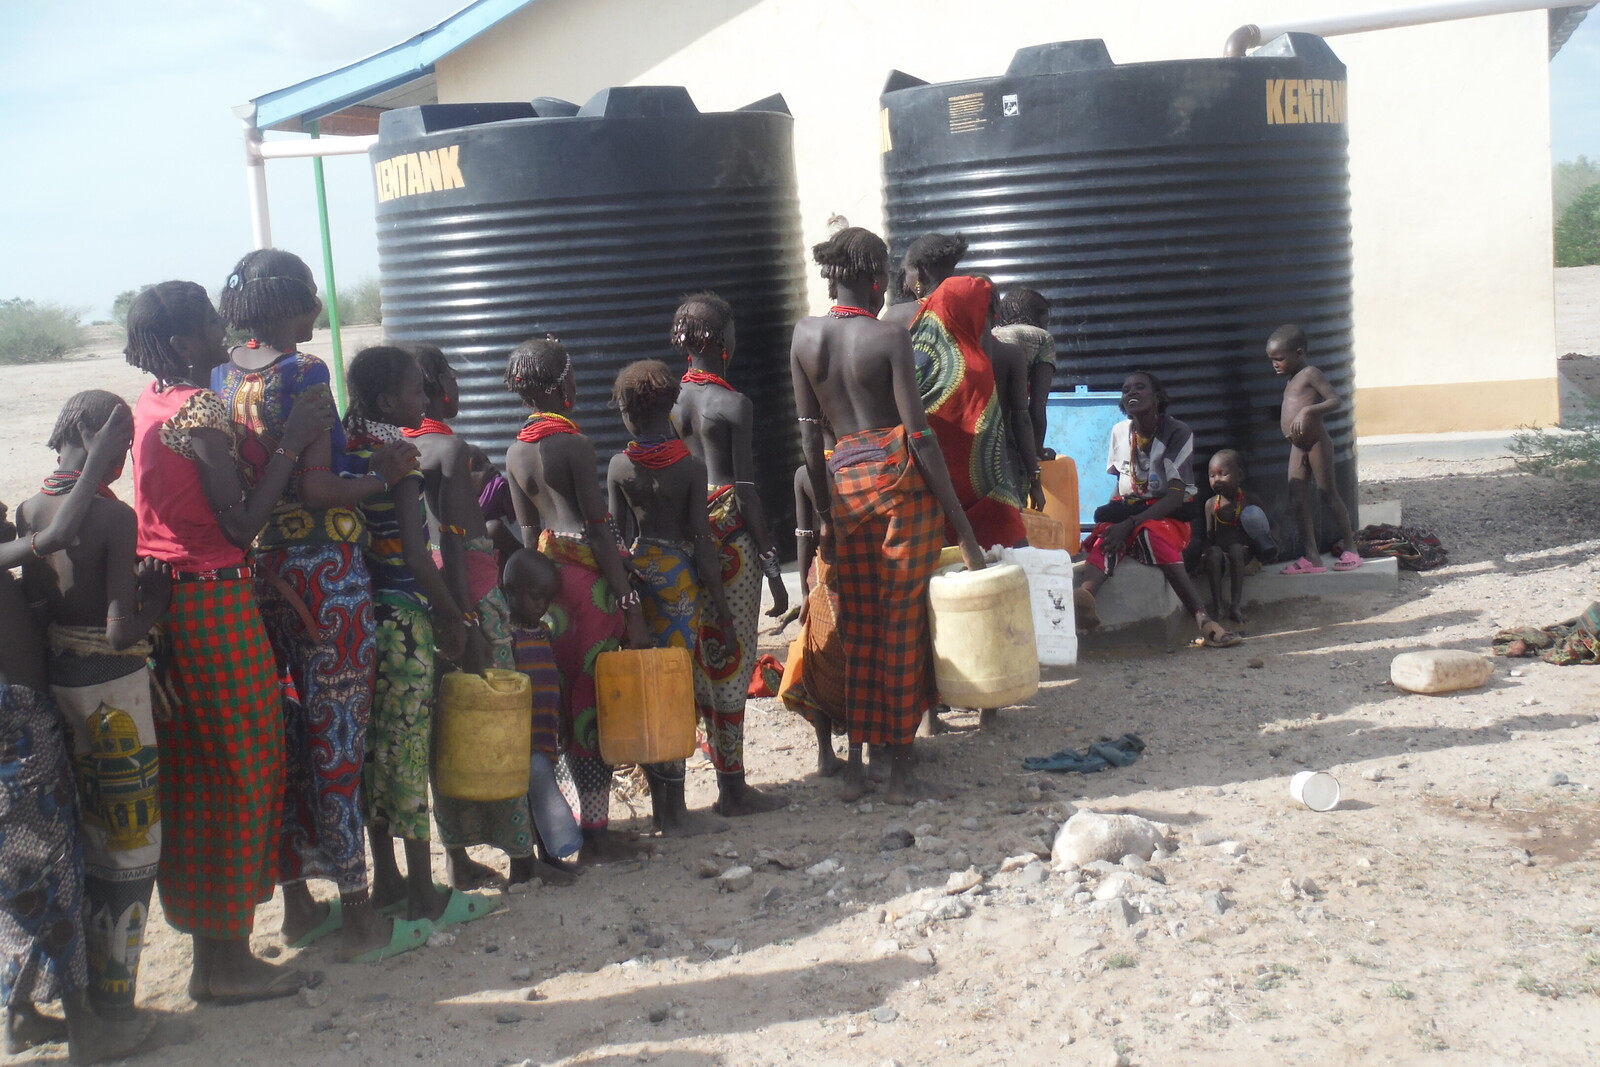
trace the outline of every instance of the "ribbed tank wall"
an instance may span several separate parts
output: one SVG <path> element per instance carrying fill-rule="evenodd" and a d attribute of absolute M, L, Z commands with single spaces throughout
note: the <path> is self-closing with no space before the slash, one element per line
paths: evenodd
<path fill-rule="evenodd" d="M 895 257 L 924 232 L 962 233 L 970 244 L 958 271 L 990 274 L 1002 292 L 1017 285 L 1036 289 L 1049 299 L 1058 351 L 1056 386 L 1117 390 L 1128 371 L 1145 368 L 1159 376 L 1172 395 L 1172 412 L 1196 433 L 1196 474 L 1203 491 L 1205 462 L 1220 447 L 1244 453 L 1251 487 L 1264 498 L 1283 544 L 1297 554 L 1300 544 L 1288 505 L 1285 474 L 1288 448 L 1278 422 L 1283 383 L 1265 358 L 1264 341 L 1276 326 L 1296 322 L 1309 334 L 1311 358 L 1347 400 L 1328 420 L 1341 496 L 1355 508 L 1350 228 L 1346 142 L 1342 120 L 1343 68 L 1319 39 L 1294 35 L 1273 45 L 1300 54 L 1019 73 L 1064 45 L 1024 51 L 1002 79 L 900 89 L 884 94 L 893 148 L 884 155 L 887 226 Z M 1308 82 L 1330 98 L 1315 122 L 1269 122 L 1270 95 L 1285 81 Z M 986 128 L 952 130 L 953 101 L 981 93 L 990 111 Z M 1323 537 L 1337 536 L 1325 515 Z"/>
<path fill-rule="evenodd" d="M 790 527 L 792 469 L 800 462 L 787 355 L 793 324 L 804 312 L 804 277 L 788 115 L 769 111 L 707 115 L 679 110 L 653 117 L 589 115 L 487 123 L 428 134 L 383 137 L 373 151 L 374 163 L 456 145 L 465 188 L 379 203 L 380 281 L 386 334 L 396 341 L 430 341 L 445 350 L 461 380 L 462 408 L 454 426 L 500 462 L 528 412 L 502 381 L 508 353 L 529 337 L 556 336 L 573 355 L 578 397 L 573 416 L 596 446 L 600 473 L 629 437 L 609 399 L 618 370 L 638 359 L 661 359 L 677 372 L 684 365 L 667 340 L 673 313 L 685 294 L 710 289 L 728 299 L 737 316 L 737 346 L 728 376 L 756 405 L 758 481 L 776 534 Z M 409 120 L 412 134 L 424 115 Z"/>

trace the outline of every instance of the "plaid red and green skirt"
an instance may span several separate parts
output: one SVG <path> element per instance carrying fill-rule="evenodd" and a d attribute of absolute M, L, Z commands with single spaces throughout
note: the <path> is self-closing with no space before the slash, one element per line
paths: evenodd
<path fill-rule="evenodd" d="M 911 743 L 923 715 L 936 702 L 927 601 L 928 581 L 937 565 L 942 543 L 943 511 L 915 463 L 902 426 L 861 431 L 838 439 L 828 466 L 832 475 L 835 566 L 833 588 L 838 600 L 838 628 L 844 655 L 844 697 L 850 742 L 899 745 Z"/>
<path fill-rule="evenodd" d="M 164 672 L 175 699 L 171 719 L 158 725 L 163 836 L 158 882 L 162 903 L 170 924 L 182 932 L 211 939 L 240 940 L 250 936 L 256 906 L 271 897 L 277 873 L 276 861 L 284 769 L 284 731 L 273 651 L 259 615 L 250 579 L 174 581 L 167 627 L 169 650 Z"/>

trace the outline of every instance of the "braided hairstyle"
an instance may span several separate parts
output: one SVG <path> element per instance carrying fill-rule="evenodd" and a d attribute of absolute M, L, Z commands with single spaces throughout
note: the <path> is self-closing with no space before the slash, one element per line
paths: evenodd
<path fill-rule="evenodd" d="M 1050 309 L 1049 302 L 1037 291 L 1026 288 L 1016 288 L 1006 293 L 1000 301 L 997 321 L 997 325 L 1008 325 L 1023 324 L 1047 329 Z"/>
<path fill-rule="evenodd" d="M 705 291 L 685 296 L 674 315 L 669 339 L 674 348 L 690 357 L 725 351 L 726 330 L 733 320 L 733 311 L 730 304 L 714 292 Z"/>
<path fill-rule="evenodd" d="M 79 392 L 68 399 L 61 411 L 47 443 L 49 450 L 59 453 L 76 439 L 80 441 L 86 432 L 101 428 L 116 408 L 128 406 L 122 398 L 106 390 L 92 389 Z"/>
<path fill-rule="evenodd" d="M 853 286 L 874 282 L 888 272 L 888 247 L 880 236 L 862 227 L 846 227 L 812 248 L 812 257 L 821 269 L 819 275 L 828 282 L 828 291 L 830 299 L 837 299 L 837 289 L 840 282 Z"/>
<path fill-rule="evenodd" d="M 123 352 L 129 364 L 152 375 L 163 383 L 186 381 L 192 370 L 188 362 L 171 346 L 170 338 L 174 336 L 192 336 L 201 332 L 216 313 L 204 288 L 197 283 L 185 281 L 167 281 L 150 287 L 140 292 L 130 304 L 127 319 L 127 343 Z"/>
<path fill-rule="evenodd" d="M 235 266 L 227 278 L 219 302 L 219 311 L 232 329 L 251 332 L 263 331 L 293 317 L 319 312 L 322 307 L 311 270 L 298 256 L 283 250 L 269 248 L 255 250 L 245 255 Z"/>
<path fill-rule="evenodd" d="M 415 360 L 422 373 L 425 393 L 431 399 L 436 399 L 444 395 L 444 381 L 454 375 L 454 370 L 448 359 L 437 345 L 425 342 L 419 342 L 405 346 Z"/>
<path fill-rule="evenodd" d="M 504 379 L 507 389 L 518 396 L 531 407 L 536 406 L 539 399 L 554 392 L 571 371 L 572 362 L 570 354 L 553 335 L 526 341 L 513 350 L 509 357 Z"/>
<path fill-rule="evenodd" d="M 401 389 L 407 368 L 414 368 L 418 365 L 411 352 L 399 346 L 383 345 L 363 349 L 348 366 L 346 373 L 348 400 L 345 420 L 360 419 L 375 423 L 389 422 L 381 413 L 380 398 Z"/>
<path fill-rule="evenodd" d="M 913 241 L 905 254 L 904 261 L 909 273 L 914 276 L 906 278 L 907 284 L 914 283 L 916 274 L 932 282 L 941 281 L 953 274 L 958 263 L 967 250 L 968 244 L 964 236 L 931 233 L 922 236 Z"/>
<path fill-rule="evenodd" d="M 629 364 L 617 375 L 611 401 L 630 422 L 637 424 L 644 418 L 662 412 L 671 410 L 679 395 L 681 387 L 680 377 L 669 369 L 666 364 L 656 360 L 644 360 Z"/>

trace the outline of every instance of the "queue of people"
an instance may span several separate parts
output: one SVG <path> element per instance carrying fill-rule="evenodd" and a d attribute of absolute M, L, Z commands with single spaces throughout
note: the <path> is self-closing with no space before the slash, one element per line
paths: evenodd
<path fill-rule="evenodd" d="M 192 999 L 227 1004 L 285 996 L 323 981 L 321 973 L 256 957 L 249 947 L 257 906 L 282 888 L 284 944 L 299 948 L 336 935 L 339 960 L 374 963 L 423 946 L 433 931 L 491 914 L 495 880 L 572 883 L 577 866 L 634 857 L 641 842 L 610 825 L 613 768 L 600 756 L 594 671 L 599 654 L 622 647 L 683 647 L 692 653 L 703 744 L 719 786 L 710 814 L 687 810 L 683 762 L 645 766 L 657 831 L 679 837 L 787 806 L 787 798 L 747 781 L 744 717 L 764 584 L 777 616 L 788 608 L 776 543 L 755 485 L 753 405 L 724 376 L 736 349 L 735 310 L 713 292 L 686 297 L 665 331 L 686 371 L 647 359 L 620 372 L 611 398 L 633 439 L 598 483 L 596 449 L 572 418 L 577 387 L 572 354 L 553 336 L 526 341 L 509 354 L 504 383 L 529 409 L 500 474 L 449 426 L 461 403 L 454 368 L 434 345 L 366 348 L 348 367 L 349 407 L 338 417 L 325 364 L 301 350 L 321 307 L 311 270 L 294 254 L 268 248 L 247 254 L 227 276 L 218 310 L 198 283 L 169 281 L 141 292 L 129 310 L 127 360 L 152 377 L 133 406 L 100 389 L 72 397 L 49 440 L 59 467 L 18 510 L 15 536 L 0 547 L 0 606 L 11 641 L 0 643 L 5 746 L 0 755 L 0 963 L 10 1052 L 65 1037 L 76 1061 L 114 1057 L 139 1045 L 150 1026 L 133 1005 L 152 894 L 157 887 L 168 923 L 193 938 Z M 781 695 L 817 727 L 819 774 L 840 776 L 846 801 L 878 787 L 891 805 L 939 794 L 916 778 L 915 739 L 937 710 L 925 591 L 947 543 L 972 570 L 985 567 L 984 547 L 1024 543 L 1020 508 L 1043 505 L 1038 479 L 1054 354 L 1045 299 L 1025 288 L 999 298 L 988 278 L 956 274 L 966 242 L 934 233 L 913 243 L 903 263 L 909 299 L 889 309 L 889 249 L 875 233 L 848 226 L 812 249 L 834 306 L 796 325 L 790 365 L 805 461 L 795 478 L 804 662 Z M 1214 646 L 1239 640 L 1204 610 L 1183 566 L 1191 510 L 1202 514 L 1214 600 L 1261 539 L 1237 454 L 1212 459 L 1213 499 L 1201 506 L 1191 472 L 1193 441 L 1153 374 L 1129 374 L 1110 454 L 1120 491 L 1090 537 L 1079 613 L 1092 624 L 1094 595 L 1126 554 L 1161 568 Z M 534 689 L 534 754 L 555 772 L 512 801 L 470 802 L 441 794 L 433 779 L 434 702 L 444 672 L 520 669 Z M 1284 418 L 1301 478 L 1332 486 L 1323 416 L 1339 400 L 1323 378 L 1306 378 L 1304 336 L 1274 335 L 1273 360 L 1300 401 Z M 553 800 L 577 824 L 577 849 L 550 847 L 535 813 Z M 109 490 L 132 452 L 132 506 Z M 430 852 L 435 830 L 446 857 L 447 885 L 434 883 Z M 505 854 L 506 875 L 467 854 L 476 845 Z M 34 1006 L 61 999 L 63 1021 Z"/>

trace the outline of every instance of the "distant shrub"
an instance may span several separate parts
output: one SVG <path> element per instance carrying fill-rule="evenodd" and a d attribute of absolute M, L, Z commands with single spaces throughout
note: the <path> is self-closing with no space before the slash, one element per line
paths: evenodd
<path fill-rule="evenodd" d="M 1567 425 L 1561 430 L 1524 429 L 1514 434 L 1508 446 L 1516 466 L 1526 472 L 1570 480 L 1600 480 L 1600 403 L 1590 401 L 1584 414 L 1567 420 Z"/>
<path fill-rule="evenodd" d="M 56 361 L 84 343 L 85 337 L 79 312 L 59 305 L 18 298 L 0 300 L 0 363 L 8 364 Z"/>
<path fill-rule="evenodd" d="M 128 312 L 132 302 L 140 292 L 150 288 L 151 284 L 145 284 L 136 289 L 125 290 L 118 294 L 114 299 L 112 306 L 112 317 L 118 325 L 126 326 Z"/>
<path fill-rule="evenodd" d="M 1594 184 L 1576 197 L 1561 216 L 1555 228 L 1555 259 L 1557 267 L 1568 267 L 1600 264 L 1600 184 Z"/>
<path fill-rule="evenodd" d="M 338 303 L 341 326 L 376 324 L 381 322 L 381 305 L 378 280 L 369 278 L 346 288 L 340 288 Z M 331 322 L 326 305 L 316 321 L 317 328 L 328 328 Z"/>

